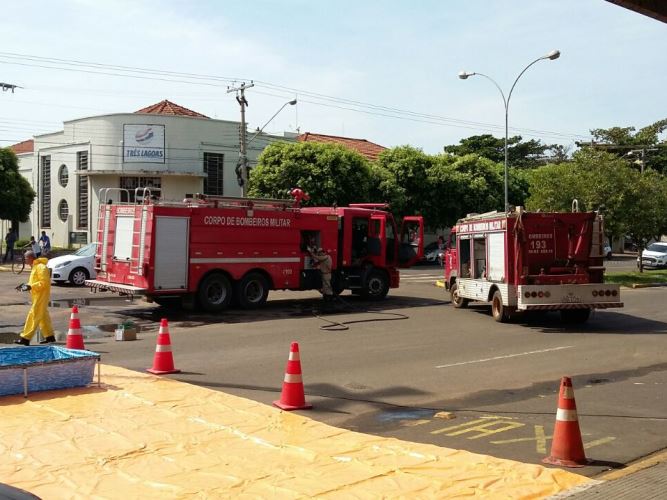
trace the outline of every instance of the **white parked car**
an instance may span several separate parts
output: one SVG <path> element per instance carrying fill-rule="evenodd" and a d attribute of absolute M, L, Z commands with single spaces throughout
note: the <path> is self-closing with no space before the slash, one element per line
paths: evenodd
<path fill-rule="evenodd" d="M 612 249 L 609 243 L 607 242 L 605 242 L 603 248 L 603 252 L 604 256 L 608 259 L 611 259 L 612 257 Z"/>
<path fill-rule="evenodd" d="M 68 281 L 76 286 L 83 286 L 86 279 L 95 278 L 96 274 L 94 267 L 96 251 L 99 243 L 90 243 L 71 254 L 59 256 L 48 260 L 47 266 L 51 271 L 52 281 L 56 283 L 63 283 Z"/>
<path fill-rule="evenodd" d="M 652 268 L 660 268 L 667 267 L 667 242 L 655 242 L 648 245 L 643 251 L 641 257 L 643 267 Z M 639 268 L 639 256 L 636 262 Z"/>

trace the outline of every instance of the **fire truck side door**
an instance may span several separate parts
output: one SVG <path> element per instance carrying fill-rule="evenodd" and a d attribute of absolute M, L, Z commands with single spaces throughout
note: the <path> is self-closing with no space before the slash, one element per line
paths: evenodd
<path fill-rule="evenodd" d="M 386 256 L 386 249 L 384 244 L 386 237 L 386 218 L 382 215 L 372 215 L 369 227 L 368 249 L 369 254 L 373 256 L 373 261 L 375 265 L 384 265 Z"/>
<path fill-rule="evenodd" d="M 423 246 L 424 230 L 423 217 L 419 216 L 407 216 L 403 218 L 401 229 L 401 235 L 399 251 L 399 263 L 400 267 L 410 267 L 423 258 Z"/>
<path fill-rule="evenodd" d="M 155 231 L 154 284 L 155 290 L 187 289 L 188 269 L 189 218 L 185 217 L 171 217 L 157 216 L 155 224 Z"/>

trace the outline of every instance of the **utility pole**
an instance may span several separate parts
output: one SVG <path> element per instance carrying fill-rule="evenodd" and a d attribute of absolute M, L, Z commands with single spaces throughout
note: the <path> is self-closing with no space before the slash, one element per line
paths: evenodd
<path fill-rule="evenodd" d="M 249 84 L 243 83 L 237 87 L 228 87 L 227 93 L 236 92 L 236 99 L 241 108 L 240 142 L 239 158 L 236 169 L 237 180 L 241 189 L 241 196 L 245 197 L 246 191 L 246 187 L 248 180 L 248 161 L 246 147 L 246 132 L 245 109 L 248 105 L 247 101 L 244 94 L 245 90 L 254 86 L 253 80 Z"/>

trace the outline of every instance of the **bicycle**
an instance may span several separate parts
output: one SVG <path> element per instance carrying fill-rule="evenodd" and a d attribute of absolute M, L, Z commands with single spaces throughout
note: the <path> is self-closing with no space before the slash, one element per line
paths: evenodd
<path fill-rule="evenodd" d="M 12 262 L 12 271 L 17 275 L 22 273 L 26 264 L 25 253 L 26 252 L 22 251 L 16 254 L 15 254 L 14 258 Z"/>

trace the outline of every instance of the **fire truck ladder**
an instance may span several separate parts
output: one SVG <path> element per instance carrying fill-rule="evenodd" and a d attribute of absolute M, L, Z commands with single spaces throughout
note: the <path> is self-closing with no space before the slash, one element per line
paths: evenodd
<path fill-rule="evenodd" d="M 293 200 L 279 199 L 257 198 L 228 197 L 207 195 L 196 193 L 194 196 L 187 195 L 183 202 L 191 206 L 210 206 L 216 208 L 222 207 L 226 208 L 265 209 L 270 209 L 288 211 L 298 209 Z"/>

